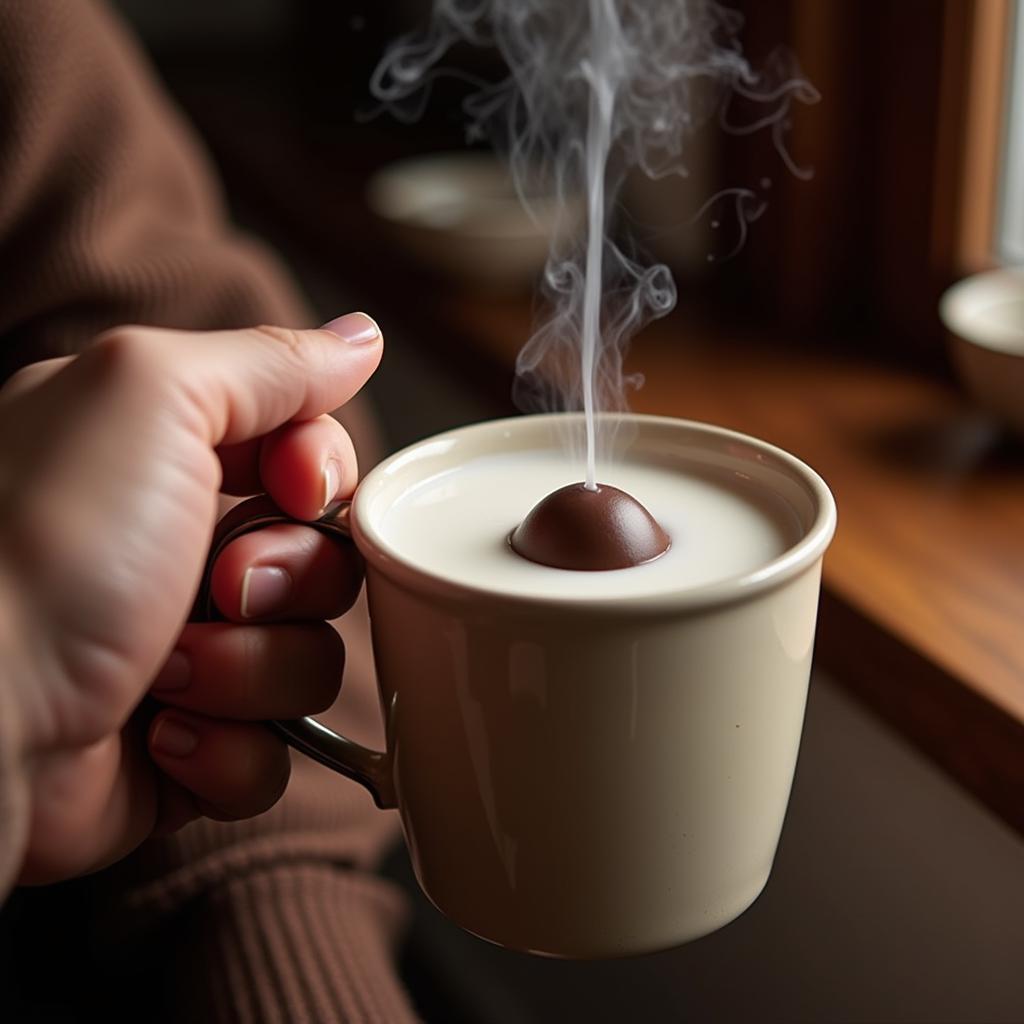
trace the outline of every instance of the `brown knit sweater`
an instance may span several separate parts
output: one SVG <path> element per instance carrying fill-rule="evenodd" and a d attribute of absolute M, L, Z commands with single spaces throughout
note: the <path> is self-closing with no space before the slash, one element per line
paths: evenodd
<path fill-rule="evenodd" d="M 73 352 L 109 325 L 130 322 L 209 330 L 267 322 L 303 326 L 308 316 L 270 253 L 229 228 L 204 155 L 157 87 L 143 59 L 111 14 L 93 0 L 0 0 L 0 374 L 53 354 Z M 297 755 L 289 791 L 275 809 L 251 821 L 228 824 L 199 821 L 172 837 L 151 842 L 122 865 L 83 883 L 91 894 L 84 901 L 66 886 L 55 899 L 58 916 L 62 899 L 102 910 L 82 936 L 82 958 L 102 949 L 111 963 L 130 956 L 163 970 L 160 1004 L 119 1008 L 130 1019 L 286 1022 L 372 1021 L 399 1024 L 416 1019 L 391 963 L 405 908 L 399 892 L 369 872 L 397 833 L 394 815 L 376 811 L 363 790 Z M 359 742 L 381 744 L 365 609 L 356 609 L 343 624 L 349 654 L 343 696 L 327 718 Z M 7 894 L 25 835 L 27 807 L 16 780 L 17 724 L 6 705 L 0 676 L 0 901 Z M 33 918 L 33 899 L 47 899 L 47 913 L 54 913 L 54 895 L 18 893 L 20 920 Z"/>

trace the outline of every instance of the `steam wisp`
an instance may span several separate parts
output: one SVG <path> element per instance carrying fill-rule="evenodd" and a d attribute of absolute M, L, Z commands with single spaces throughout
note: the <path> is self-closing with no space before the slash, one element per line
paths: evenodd
<path fill-rule="evenodd" d="M 560 213 L 541 287 L 544 301 L 537 328 L 517 359 L 514 398 L 524 411 L 584 410 L 586 417 L 586 487 L 593 491 L 599 441 L 597 412 L 625 410 L 627 388 L 640 382 L 623 377 L 623 358 L 628 341 L 642 325 L 672 310 L 677 296 L 668 267 L 644 261 L 626 239 L 613 240 L 608 226 L 626 173 L 636 167 L 652 178 L 687 173 L 686 147 L 696 131 L 715 117 L 724 130 L 741 134 L 768 129 L 788 169 L 804 177 L 783 144 L 792 102 L 816 102 L 818 95 L 786 53 L 777 50 L 758 72 L 745 60 L 739 40 L 742 16 L 710 0 L 435 0 L 429 28 L 394 42 L 379 64 L 370 83 L 373 94 L 400 118 L 418 118 L 439 75 L 453 75 L 469 82 L 474 90 L 463 103 L 470 139 L 489 136 L 508 162 L 513 182 L 528 211 L 533 197 L 555 193 Z M 441 66 L 452 47 L 462 42 L 499 50 L 509 74 L 498 82 L 481 82 Z M 719 194 L 734 201 L 741 245 L 748 224 L 763 212 L 764 201 L 753 188 L 736 187 Z"/>
<path fill-rule="evenodd" d="M 600 328 L 605 215 L 605 176 L 611 142 L 611 125 L 617 88 L 618 62 L 615 57 L 622 52 L 624 42 L 613 0 L 590 0 L 591 55 L 580 67 L 590 89 L 587 124 L 586 154 L 587 238 L 581 340 L 581 378 L 586 430 L 586 490 L 596 491 L 595 383 Z"/>

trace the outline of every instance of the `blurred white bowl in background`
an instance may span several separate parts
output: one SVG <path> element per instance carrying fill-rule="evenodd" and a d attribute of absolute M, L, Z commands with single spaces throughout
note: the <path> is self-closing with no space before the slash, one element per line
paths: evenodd
<path fill-rule="evenodd" d="M 940 316 L 949 333 L 951 356 L 962 381 L 977 402 L 1020 436 L 1024 437 L 1024 268 L 1004 268 L 971 276 L 950 287 L 942 297 L 939 308 Z"/>
<path fill-rule="evenodd" d="M 545 265 L 553 235 L 578 231 L 582 221 L 583 205 L 575 198 L 562 205 L 554 195 L 531 196 L 532 216 L 523 208 L 505 167 L 493 154 L 468 152 L 433 155 L 401 161 L 379 170 L 368 183 L 367 199 L 370 209 L 389 227 L 395 242 L 425 267 L 467 283 L 505 291 L 530 285 Z"/>

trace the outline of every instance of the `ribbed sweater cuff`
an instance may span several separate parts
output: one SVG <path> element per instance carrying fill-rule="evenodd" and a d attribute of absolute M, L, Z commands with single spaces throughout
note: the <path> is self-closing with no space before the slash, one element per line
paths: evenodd
<path fill-rule="evenodd" d="M 394 949 L 404 925 L 405 910 L 401 893 L 387 881 L 322 865 L 303 863 L 242 876 L 209 893 L 191 923 L 195 930 L 178 949 L 194 963 L 188 974 L 195 982 L 178 1019 L 202 1019 L 218 1024 L 412 1024 L 418 1020 L 394 967 Z"/>

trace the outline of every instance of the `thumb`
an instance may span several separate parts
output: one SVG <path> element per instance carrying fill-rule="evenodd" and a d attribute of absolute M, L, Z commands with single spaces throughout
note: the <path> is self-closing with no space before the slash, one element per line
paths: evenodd
<path fill-rule="evenodd" d="M 61 409 L 63 420 L 97 405 L 105 425 L 123 429 L 123 417 L 162 405 L 169 387 L 188 400 L 193 426 L 210 447 L 248 440 L 266 434 L 290 420 L 308 420 L 341 407 L 357 393 L 380 364 L 383 338 L 373 318 L 358 312 L 338 317 L 316 331 L 264 326 L 234 331 L 196 332 L 129 326 L 107 331 L 77 357 L 64 357 L 33 364 L 16 373 L 0 390 L 0 408 L 39 442 L 60 431 L 46 410 Z"/>
<path fill-rule="evenodd" d="M 238 443 L 267 433 L 290 420 L 308 420 L 344 405 L 361 389 L 378 366 L 382 353 L 382 335 L 375 321 L 363 313 L 349 313 L 314 331 L 265 326 L 242 330 L 211 332 L 189 332 L 147 328 L 122 328 L 103 337 L 78 362 L 92 357 L 123 364 L 122 372 L 113 374 L 124 386 L 149 391 L 148 385 L 170 386 L 189 401 L 190 412 L 199 414 L 195 427 L 211 447 Z"/>

